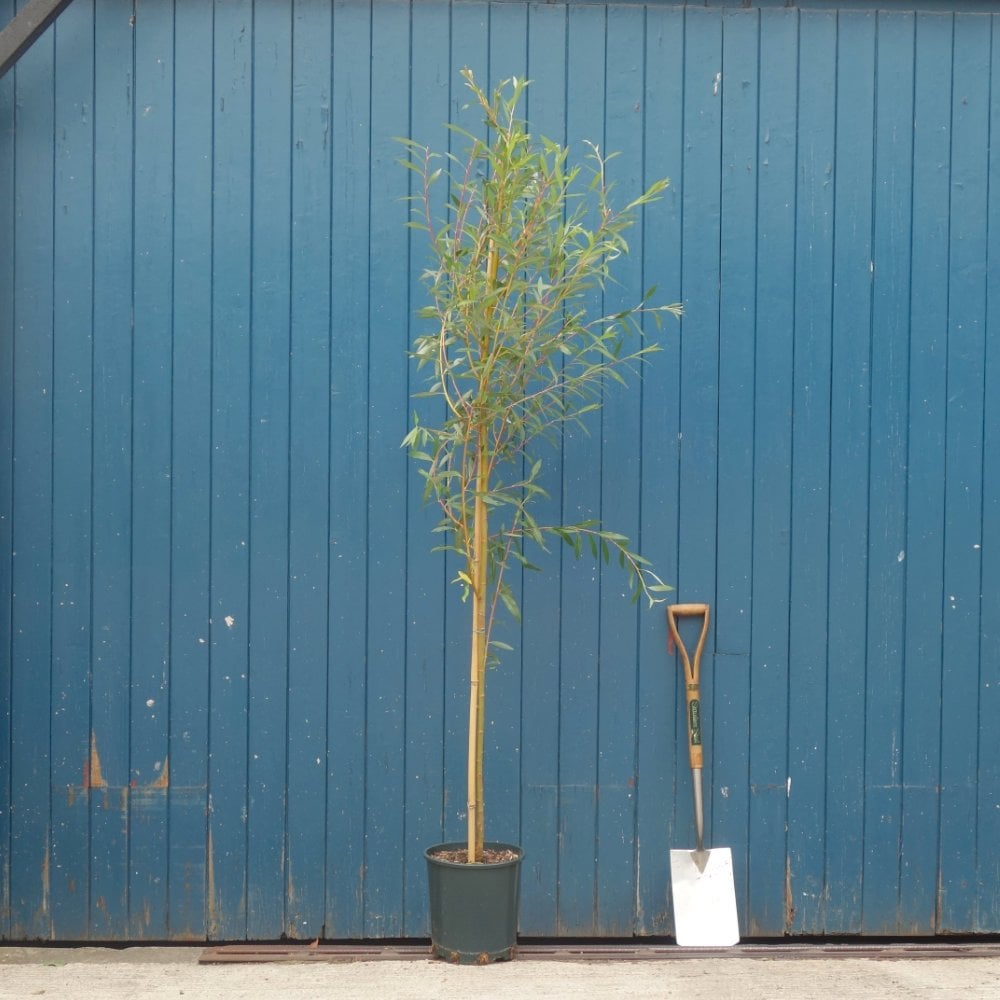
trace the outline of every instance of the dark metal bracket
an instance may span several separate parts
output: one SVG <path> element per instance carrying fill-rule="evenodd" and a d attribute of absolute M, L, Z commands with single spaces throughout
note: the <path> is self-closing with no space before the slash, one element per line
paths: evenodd
<path fill-rule="evenodd" d="M 73 0 L 28 0 L 0 32 L 0 77 L 4 76 L 10 68 L 14 66 L 21 56 Z"/>

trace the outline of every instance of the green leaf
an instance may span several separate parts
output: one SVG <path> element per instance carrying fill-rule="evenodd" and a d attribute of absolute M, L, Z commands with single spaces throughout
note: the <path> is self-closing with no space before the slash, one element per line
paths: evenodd
<path fill-rule="evenodd" d="M 521 622 L 521 614 L 519 606 L 509 586 L 504 583 L 500 583 L 498 593 L 501 600 L 506 609 L 517 622 Z"/>
<path fill-rule="evenodd" d="M 526 570 L 541 572 L 540 567 L 531 562 L 516 548 L 512 548 L 510 551 L 510 556 Z"/>

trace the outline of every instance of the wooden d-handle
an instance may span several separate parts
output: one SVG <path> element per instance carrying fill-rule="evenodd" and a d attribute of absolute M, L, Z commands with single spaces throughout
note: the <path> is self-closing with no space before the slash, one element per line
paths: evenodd
<path fill-rule="evenodd" d="M 680 653 L 685 673 L 685 681 L 689 758 L 691 767 L 700 769 L 703 765 L 699 683 L 701 658 L 708 632 L 710 617 L 710 608 L 708 604 L 676 604 L 667 606 L 666 611 L 669 630 L 675 644 Z M 701 633 L 694 652 L 693 664 L 681 639 L 677 626 L 677 618 L 703 616 Z"/>

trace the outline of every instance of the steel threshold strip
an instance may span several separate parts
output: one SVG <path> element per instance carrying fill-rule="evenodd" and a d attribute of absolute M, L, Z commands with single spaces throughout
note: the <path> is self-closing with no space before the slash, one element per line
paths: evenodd
<path fill-rule="evenodd" d="M 809 943 L 779 942 L 744 943 L 733 947 L 684 947 L 663 943 L 640 943 L 618 944 L 545 942 L 522 943 L 518 947 L 518 960 L 579 961 L 624 961 L 735 958 L 766 960 L 783 959 L 850 959 L 899 960 L 960 958 L 1000 958 L 1000 942 L 946 942 L 930 940 L 925 942 L 849 943 Z M 384 945 L 359 943 L 314 944 L 231 944 L 206 947 L 198 964 L 246 964 L 284 962 L 342 962 L 428 959 L 430 950 L 426 944 L 413 943 Z"/>

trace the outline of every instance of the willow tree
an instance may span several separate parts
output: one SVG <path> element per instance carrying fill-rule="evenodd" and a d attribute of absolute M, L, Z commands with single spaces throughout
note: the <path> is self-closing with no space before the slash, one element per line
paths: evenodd
<path fill-rule="evenodd" d="M 633 600 L 645 595 L 652 605 L 669 589 L 624 537 L 592 519 L 570 524 L 540 524 L 532 514 L 532 503 L 541 496 L 545 448 L 557 440 L 557 429 L 601 407 L 605 394 L 659 347 L 644 336 L 642 317 L 681 313 L 679 305 L 651 306 L 652 289 L 630 308 L 591 316 L 591 303 L 600 302 L 614 262 L 629 250 L 624 236 L 641 208 L 665 191 L 665 178 L 617 210 L 611 203 L 605 155 L 591 143 L 582 164 L 571 165 L 568 147 L 531 134 L 516 112 L 527 83 L 514 77 L 488 95 L 467 70 L 461 71 L 474 103 L 485 116 L 485 140 L 454 125 L 448 127 L 468 144 L 464 155 L 436 154 L 408 139 L 406 164 L 418 177 L 410 225 L 427 233 L 430 263 L 423 275 L 430 301 L 417 315 L 428 324 L 413 340 L 412 356 L 419 368 L 430 371 L 426 390 L 416 395 L 441 400 L 439 423 L 416 420 L 404 441 L 424 477 L 425 497 L 439 505 L 446 549 L 458 555 L 457 583 L 470 607 L 467 861 L 483 861 L 484 827 L 483 792 L 486 666 L 499 652 L 511 648 L 492 637 L 501 609 L 518 619 L 521 613 L 506 574 L 513 563 L 531 571 L 530 542 L 544 550 L 552 538 L 566 543 L 578 557 L 587 549 L 598 559 L 617 560 L 629 578 Z M 446 183 L 445 217 L 435 218 L 434 187 Z"/>

